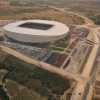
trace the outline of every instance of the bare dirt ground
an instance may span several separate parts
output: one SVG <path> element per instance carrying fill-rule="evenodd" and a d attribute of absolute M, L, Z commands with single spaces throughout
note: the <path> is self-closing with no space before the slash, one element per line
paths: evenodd
<path fill-rule="evenodd" d="M 56 10 L 51 8 L 46 7 L 48 8 L 42 7 L 44 8 L 39 9 L 41 8 L 27 8 L 29 9 L 22 8 L 24 9 L 20 8 L 15 9 L 17 8 L 13 8 L 7 11 L 8 10 L 4 10 L 3 12 L 3 9 L 0 13 L 0 19 L 3 20 L 8 20 L 12 19 L 17 20 L 34 19 L 43 19 L 56 20 L 62 22 L 66 24 L 77 24 L 79 25 L 84 23 L 84 19 L 82 19 L 82 18 L 72 14 L 69 14 L 59 11 Z"/>

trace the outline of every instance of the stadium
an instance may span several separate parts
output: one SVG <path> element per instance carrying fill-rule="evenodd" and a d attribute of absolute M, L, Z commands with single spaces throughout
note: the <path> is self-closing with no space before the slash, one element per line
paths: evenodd
<path fill-rule="evenodd" d="M 23 21 L 18 21 L 13 23 L 7 24 L 9 25 L 4 26 L 4 30 L 7 32 L 5 32 L 6 36 L 12 39 L 22 42 L 37 43 L 42 43 L 55 41 L 63 38 L 66 36 L 69 30 L 69 28 L 64 24 L 59 22 L 46 20 L 27 20 Z"/>

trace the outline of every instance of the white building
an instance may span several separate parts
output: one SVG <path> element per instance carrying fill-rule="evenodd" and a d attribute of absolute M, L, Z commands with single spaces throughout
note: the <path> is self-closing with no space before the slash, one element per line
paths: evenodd
<path fill-rule="evenodd" d="M 9 2 L 6 0 L 0 0 L 0 9 L 3 9 L 11 7 L 10 6 Z"/>
<path fill-rule="evenodd" d="M 42 20 L 27 20 L 25 21 L 19 21 L 12 23 L 11 23 L 7 25 L 3 27 L 5 28 L 3 28 L 5 31 L 6 36 L 15 40 L 22 42 L 38 43 L 50 42 L 55 41 L 59 39 L 60 39 L 64 38 L 67 34 L 69 30 L 69 29 L 65 24 L 58 22 L 54 21 Z"/>

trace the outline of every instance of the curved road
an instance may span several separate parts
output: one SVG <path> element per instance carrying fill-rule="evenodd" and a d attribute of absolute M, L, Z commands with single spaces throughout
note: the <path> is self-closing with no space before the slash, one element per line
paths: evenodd
<path fill-rule="evenodd" d="M 94 46 L 92 50 L 90 55 L 89 56 L 88 60 L 85 66 L 81 75 L 81 76 L 85 78 L 85 80 L 78 82 L 74 91 L 72 95 L 71 100 L 84 100 L 83 97 L 84 99 L 83 95 L 86 87 L 88 82 L 90 81 L 88 80 L 92 78 L 91 77 L 90 75 L 92 70 L 93 69 L 95 60 L 97 56 L 98 50 L 99 52 L 100 41 L 99 40 L 100 34 L 98 34 L 100 31 L 100 27 L 99 27 L 96 25 L 95 25 L 93 21 L 84 16 L 77 14 L 73 12 L 67 12 L 68 13 L 70 13 L 78 16 L 84 19 L 85 20 L 85 24 L 81 25 L 77 25 L 77 27 L 84 27 L 89 29 L 90 30 L 90 34 L 92 38 L 89 39 L 93 42 L 94 42 Z M 51 8 L 61 11 L 67 13 L 65 12 L 67 11 L 63 8 L 58 8 L 51 6 Z M 87 100 L 91 99 L 92 96 L 90 94 L 89 97 L 84 98 Z M 90 39 L 94 38 L 93 39 L 93 40 Z"/>
<path fill-rule="evenodd" d="M 89 29 L 90 31 L 90 35 L 93 39 L 94 40 L 90 40 L 94 42 L 94 46 L 92 50 L 90 56 L 89 54 L 89 58 L 80 77 L 76 75 L 76 76 L 72 74 L 66 72 L 66 73 L 62 71 L 63 72 L 59 72 L 59 69 L 58 72 L 56 68 L 55 71 L 57 73 L 59 73 L 64 77 L 71 79 L 71 78 L 74 79 L 72 78 L 76 79 L 73 77 L 77 77 L 78 82 L 72 95 L 71 100 L 82 100 L 83 95 L 84 93 L 85 87 L 86 87 L 89 80 L 91 76 L 90 75 L 91 72 L 93 68 L 93 65 L 95 61 L 99 48 L 100 43 L 99 39 L 98 34 L 100 28 L 98 27 L 89 19 L 88 18 L 81 15 L 79 15 L 75 13 L 71 12 L 67 12 L 67 13 L 71 13 L 80 17 L 84 19 L 85 20 L 85 24 L 83 25 L 77 25 L 77 27 L 85 27 Z M 32 59 L 30 59 L 25 56 L 25 57 L 23 55 L 19 54 L 16 52 L 11 50 L 11 49 L 1 46 L 0 45 L 0 49 L 8 53 L 9 54 L 16 56 L 18 56 L 18 58 L 25 61 L 26 62 L 33 64 L 35 63 L 37 66 L 38 64 L 41 66 L 39 67 L 43 67 L 45 65 L 45 66 L 44 70 L 46 67 L 48 68 L 52 71 L 54 71 L 54 67 L 52 70 L 52 66 L 51 66 L 47 64 L 48 65 L 45 64 L 41 62 L 39 63 L 38 62 Z M 51 8 L 61 11 L 65 12 L 66 14 L 66 10 L 62 8 L 63 9 L 54 7 L 51 6 Z M 17 53 L 19 55 L 14 55 Z M 83 77 L 83 79 L 81 79 L 79 78 Z M 25 58 L 24 60 L 23 57 Z"/>

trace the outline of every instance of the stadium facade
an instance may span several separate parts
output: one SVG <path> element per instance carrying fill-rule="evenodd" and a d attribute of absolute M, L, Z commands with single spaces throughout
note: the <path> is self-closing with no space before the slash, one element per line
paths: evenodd
<path fill-rule="evenodd" d="M 12 39 L 22 42 L 38 43 L 42 43 L 55 41 L 63 38 L 68 34 L 69 29 L 65 24 L 55 21 L 44 20 L 40 20 L 36 19 L 38 20 L 31 20 L 17 21 L 13 23 L 11 23 L 3 27 L 3 28 L 5 32 L 4 32 L 6 36 Z"/>

